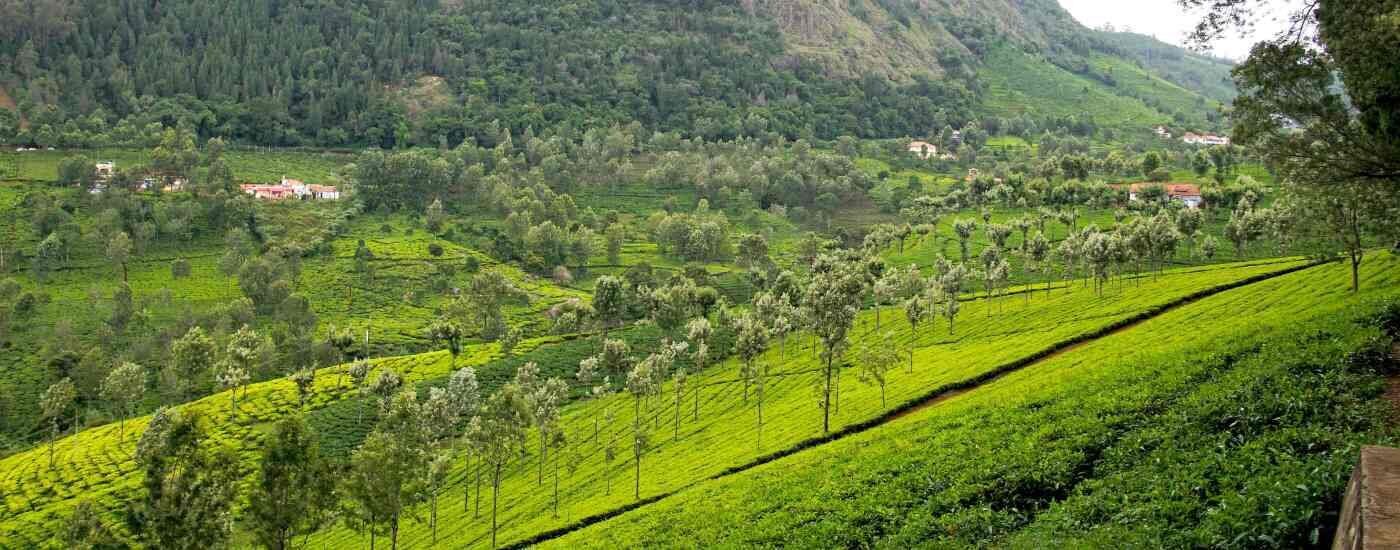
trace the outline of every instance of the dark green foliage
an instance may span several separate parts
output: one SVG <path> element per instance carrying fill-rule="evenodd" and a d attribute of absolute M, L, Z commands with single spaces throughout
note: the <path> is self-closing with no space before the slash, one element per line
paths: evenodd
<path fill-rule="evenodd" d="M 276 425 L 269 441 L 263 449 L 259 476 L 253 486 L 249 501 L 257 504 L 249 508 L 248 519 L 252 531 L 260 543 L 269 549 L 284 550 L 290 547 L 293 538 L 314 531 L 324 524 L 335 502 L 333 496 L 334 479 L 329 465 L 321 455 L 316 437 L 300 418 L 288 417 Z"/>
<path fill-rule="evenodd" d="M 128 521 L 131 529 L 154 547 L 177 549 L 200 549 L 219 546 L 229 539 L 231 525 L 228 520 L 235 493 L 239 459 L 231 449 L 210 439 L 204 418 L 198 412 L 163 409 L 154 417 L 137 445 L 136 458 L 143 475 L 143 494 L 130 510 Z"/>

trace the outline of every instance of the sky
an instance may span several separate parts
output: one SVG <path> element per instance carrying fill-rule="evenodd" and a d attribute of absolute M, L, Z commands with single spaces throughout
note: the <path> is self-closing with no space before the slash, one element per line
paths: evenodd
<path fill-rule="evenodd" d="M 1061 5 L 1081 23 L 1092 28 L 1098 28 L 1110 23 L 1116 30 L 1127 30 L 1152 36 L 1167 43 L 1185 45 L 1187 35 L 1199 20 L 1199 15 L 1188 12 L 1174 0 L 1060 0 Z M 1240 61 L 1246 57 L 1254 42 L 1271 37 L 1286 27 L 1286 6 L 1297 4 L 1296 0 L 1276 2 L 1276 14 L 1257 22 L 1257 29 L 1251 37 L 1243 38 L 1232 32 L 1214 44 L 1212 54 Z"/>

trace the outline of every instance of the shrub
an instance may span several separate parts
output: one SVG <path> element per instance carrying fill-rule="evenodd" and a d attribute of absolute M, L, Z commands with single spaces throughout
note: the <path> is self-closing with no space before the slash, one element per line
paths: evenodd
<path fill-rule="evenodd" d="M 191 267 L 187 259 L 180 258 L 171 262 L 171 274 L 173 279 L 179 279 L 188 278 L 191 274 Z"/>
<path fill-rule="evenodd" d="M 444 254 L 444 250 L 442 246 L 436 243 L 431 243 L 428 247 L 428 252 L 434 257 L 440 257 Z"/>

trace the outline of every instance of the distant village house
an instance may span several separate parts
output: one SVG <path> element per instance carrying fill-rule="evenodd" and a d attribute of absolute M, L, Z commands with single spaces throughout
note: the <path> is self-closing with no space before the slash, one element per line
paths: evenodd
<path fill-rule="evenodd" d="M 1159 138 L 1166 139 L 1172 138 L 1172 134 L 1166 127 L 1162 126 L 1157 126 L 1154 131 Z"/>
<path fill-rule="evenodd" d="M 1202 205 L 1203 201 L 1200 189 L 1197 185 L 1181 183 L 1169 183 L 1165 184 L 1153 183 L 1135 183 L 1127 186 L 1130 201 L 1136 201 L 1140 200 L 1146 189 L 1150 187 L 1161 188 L 1168 200 L 1179 202 L 1191 209 L 1197 209 Z M 1121 189 L 1124 185 L 1111 185 L 1112 188 Z"/>
<path fill-rule="evenodd" d="M 104 181 L 108 180 L 115 174 L 115 162 L 111 161 L 103 161 L 95 164 L 94 169 L 94 173 L 97 179 Z"/>
<path fill-rule="evenodd" d="M 1213 145 L 1224 146 L 1230 144 L 1230 138 L 1211 134 L 1197 134 L 1189 132 L 1183 135 L 1182 141 L 1188 144 L 1199 145 Z"/>
<path fill-rule="evenodd" d="M 912 141 L 908 146 L 907 151 L 922 160 L 927 160 L 933 158 L 937 155 L 937 147 L 929 142 L 923 141 Z"/>
<path fill-rule="evenodd" d="M 307 184 L 299 180 L 288 178 L 284 176 L 280 182 L 274 185 L 244 184 L 240 186 L 244 192 L 258 199 L 269 200 L 277 200 L 293 198 L 303 200 L 337 200 L 341 197 L 338 187 L 314 184 Z"/>

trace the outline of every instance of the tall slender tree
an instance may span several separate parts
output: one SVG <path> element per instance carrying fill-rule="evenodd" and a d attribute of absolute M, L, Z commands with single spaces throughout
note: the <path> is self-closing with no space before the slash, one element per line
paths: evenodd
<path fill-rule="evenodd" d="M 124 427 L 125 419 L 130 417 L 144 394 L 146 386 L 146 374 L 144 368 L 134 363 L 126 362 L 109 374 L 103 382 L 101 392 L 104 398 L 115 408 L 119 411 L 119 442 L 124 440 Z"/>
<path fill-rule="evenodd" d="M 43 417 L 50 425 L 50 435 L 48 448 L 49 464 L 51 470 L 55 464 L 55 447 L 64 420 L 73 406 L 77 396 L 77 390 L 71 378 L 66 377 L 46 388 L 40 398 L 40 405 Z"/>
<path fill-rule="evenodd" d="M 860 298 L 864 291 L 864 270 L 858 266 L 831 255 L 822 255 L 814 262 L 811 281 L 806 290 L 804 305 L 809 312 L 811 328 L 822 343 L 823 381 L 820 404 L 823 409 L 823 433 L 829 433 L 833 382 L 838 367 L 837 360 L 847 342 L 848 334 L 858 312 Z"/>

